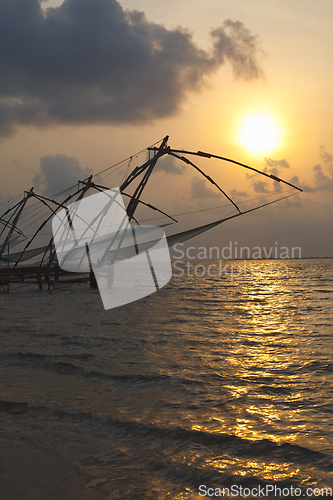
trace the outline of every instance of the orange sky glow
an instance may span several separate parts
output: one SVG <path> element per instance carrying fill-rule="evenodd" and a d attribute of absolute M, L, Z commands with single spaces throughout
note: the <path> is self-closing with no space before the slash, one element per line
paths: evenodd
<path fill-rule="evenodd" d="M 30 188 L 41 171 L 41 157 L 61 155 L 75 158 L 81 168 L 96 173 L 169 135 L 171 147 L 196 151 L 200 150 L 235 159 L 261 170 L 267 169 L 302 187 L 304 192 L 236 222 L 223 225 L 221 229 L 207 233 L 207 244 L 217 244 L 231 240 L 252 246 L 256 244 L 270 246 L 277 240 L 280 245 L 301 246 L 304 256 L 333 256 L 333 154 L 332 91 L 333 71 L 331 63 L 333 4 L 328 0 L 296 2 L 276 0 L 269 2 L 263 0 L 222 2 L 218 0 L 169 0 L 168 5 L 151 0 L 119 0 L 120 8 L 144 12 L 148 20 L 171 31 L 181 27 L 191 34 L 193 45 L 207 54 L 206 60 L 200 62 L 200 68 L 211 66 L 195 85 L 187 84 L 168 110 L 166 101 L 160 118 L 157 112 L 149 114 L 150 99 L 141 111 L 142 118 L 115 121 L 104 118 L 60 121 L 55 119 L 37 123 L 15 119 L 10 130 L 0 136 L 0 152 L 2 175 L 1 200 L 10 195 L 14 196 Z M 158 171 L 144 197 L 172 213 L 199 208 L 213 207 L 224 201 L 202 186 L 202 194 L 195 197 L 194 192 L 199 193 L 196 173 L 187 168 L 181 172 L 167 173 L 162 169 Z M 212 68 L 213 43 L 211 33 L 216 33 L 227 19 L 235 24 L 225 25 L 235 37 L 238 20 L 255 37 L 257 73 L 246 74 L 240 70 L 240 53 L 235 53 L 232 60 L 227 56 Z M 219 183 L 238 202 L 270 195 L 275 190 L 274 183 L 265 186 L 239 168 L 219 162 L 201 159 L 196 163 Z M 190 226 L 219 217 L 216 211 L 187 219 L 184 223 Z M 48 0 L 41 4 L 43 9 L 59 7 L 63 2 L 59 0 Z M 10 96 L 0 93 L 0 102 L 6 104 Z M 116 176 L 108 179 L 114 186 L 122 179 Z M 158 108 L 152 90 L 150 106 Z M 159 87 L 157 95 L 163 100 L 163 89 Z"/>

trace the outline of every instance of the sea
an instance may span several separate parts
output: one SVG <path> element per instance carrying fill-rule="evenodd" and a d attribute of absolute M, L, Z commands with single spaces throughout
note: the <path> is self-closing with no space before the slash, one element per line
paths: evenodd
<path fill-rule="evenodd" d="M 202 262 L 178 267 L 168 285 L 152 295 L 118 308 L 104 311 L 98 290 L 86 284 L 60 284 L 52 290 L 39 290 L 37 285 L 21 285 L 0 291 L 0 358 L 1 362 L 0 395 L 0 500 L 146 500 L 220 498 L 327 498 L 333 494 L 333 259 L 296 259 L 292 260 Z"/>

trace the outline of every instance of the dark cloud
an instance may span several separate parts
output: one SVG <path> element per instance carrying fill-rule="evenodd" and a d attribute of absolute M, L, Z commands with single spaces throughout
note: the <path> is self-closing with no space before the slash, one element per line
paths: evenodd
<path fill-rule="evenodd" d="M 266 172 L 273 173 L 272 171 L 273 169 L 282 168 L 290 168 L 290 164 L 289 163 L 286 159 L 274 160 L 268 157 L 265 157 L 263 161 L 264 165 L 264 171 Z"/>
<path fill-rule="evenodd" d="M 221 197 L 222 195 L 217 189 L 215 190 L 207 186 L 207 181 L 203 178 L 194 177 L 191 182 L 191 198 L 195 199 L 202 198 L 212 198 Z"/>
<path fill-rule="evenodd" d="M 324 172 L 322 166 L 319 164 L 313 167 L 313 168 L 315 183 L 316 192 L 317 191 L 333 191 L 333 176 L 327 176 Z"/>
<path fill-rule="evenodd" d="M 259 176 L 259 174 L 251 174 L 247 173 L 246 178 L 251 180 L 254 191 L 258 193 L 271 193 L 283 191 L 280 183 L 276 181 L 272 182 L 262 180 Z M 284 178 L 284 176 L 280 174 L 280 169 L 290 169 L 290 164 L 286 159 L 274 160 L 266 156 L 263 160 L 263 164 L 264 166 L 262 170 L 265 173 L 274 175 L 278 177 Z"/>
<path fill-rule="evenodd" d="M 333 155 L 330 154 L 326 152 L 326 149 L 324 145 L 321 145 L 319 149 L 320 149 L 320 155 L 324 163 L 331 165 L 329 166 L 333 165 Z"/>
<path fill-rule="evenodd" d="M 291 180 L 289 181 L 293 184 L 301 188 L 305 192 L 311 193 L 312 192 L 316 192 L 316 190 L 315 188 L 308 185 L 307 184 L 300 181 L 298 176 L 293 176 Z"/>
<path fill-rule="evenodd" d="M 263 171 L 266 173 L 274 175 L 278 177 L 281 177 L 280 170 L 283 169 L 287 169 L 291 168 L 289 163 L 286 159 L 274 160 L 268 157 L 265 157 L 263 161 L 264 166 Z M 273 183 L 274 192 L 279 192 L 282 190 L 281 185 L 280 183 L 276 182 Z M 265 192 L 269 192 L 268 190 Z"/>
<path fill-rule="evenodd" d="M 325 146 L 321 145 L 319 149 L 320 153 L 320 156 L 327 170 L 328 167 L 329 172 L 325 173 L 322 165 L 318 164 L 313 167 L 314 179 L 314 191 L 333 191 L 333 156 L 327 152 Z"/>
<path fill-rule="evenodd" d="M 234 196 L 244 197 L 247 196 L 247 192 L 243 191 L 238 191 L 234 189 L 230 191 L 230 194 Z"/>
<path fill-rule="evenodd" d="M 181 162 L 181 161 L 169 156 L 165 156 L 160 159 L 159 159 L 154 168 L 154 171 L 163 171 L 168 174 L 181 174 L 185 173 L 186 169 L 186 168 L 185 164 Z"/>
<path fill-rule="evenodd" d="M 268 193 L 273 192 L 267 188 L 267 182 L 260 180 L 253 180 L 252 183 L 254 191 L 258 193 Z"/>
<path fill-rule="evenodd" d="M 228 58 L 232 65 L 234 76 L 241 79 L 250 80 L 261 78 L 264 76 L 257 59 L 258 48 L 258 36 L 252 35 L 242 22 L 228 19 L 224 22 L 222 27 L 215 29 L 211 34 L 214 40 L 214 54 L 217 61 L 224 63 Z"/>
<path fill-rule="evenodd" d="M 33 180 L 34 185 L 37 191 L 45 195 L 55 194 L 67 188 L 76 184 L 78 180 L 84 180 L 93 172 L 88 168 L 83 169 L 75 158 L 62 155 L 48 156 L 41 157 L 40 164 L 40 172 L 36 174 Z"/>
<path fill-rule="evenodd" d="M 333 156 L 327 152 L 325 146 L 321 145 L 319 149 L 320 151 L 320 156 L 323 161 L 325 165 L 325 171 L 328 167 L 329 172 L 325 173 L 323 166 L 320 164 L 315 165 L 313 168 L 313 182 L 311 187 L 305 183 L 300 182 L 297 176 L 293 177 L 291 181 L 302 188 L 304 192 L 308 192 L 310 193 L 324 191 L 333 191 Z"/>
<path fill-rule="evenodd" d="M 64 123 L 138 123 L 174 114 L 189 91 L 199 91 L 205 84 L 207 77 L 228 61 L 232 66 L 235 77 L 250 80 L 263 76 L 257 59 L 261 51 L 258 40 L 240 21 L 226 20 L 222 26 L 211 33 L 213 46 L 211 52 L 202 51 L 194 42 L 190 33 L 182 28 L 170 30 L 161 25 L 148 21 L 141 11 L 124 11 L 117 0 L 66 0 L 57 8 L 43 9 L 39 0 L 0 0 L 0 73 L 0 130 L 1 134 L 10 133 L 16 125 Z"/>

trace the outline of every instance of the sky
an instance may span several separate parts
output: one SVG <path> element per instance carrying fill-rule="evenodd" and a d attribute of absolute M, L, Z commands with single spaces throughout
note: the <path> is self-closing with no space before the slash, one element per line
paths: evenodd
<path fill-rule="evenodd" d="M 331 63 L 333 7 L 331 0 L 251 0 L 176 0 L 161 2 L 150 0 L 0 0 L 0 126 L 1 203 L 34 186 L 37 192 L 50 195 L 93 173 L 98 173 L 169 135 L 169 145 L 174 148 L 195 151 L 201 150 L 233 159 L 278 176 L 301 187 L 304 191 L 273 205 L 226 223 L 193 240 L 192 245 L 228 246 L 230 241 L 251 247 L 301 247 L 303 257 L 333 256 L 333 126 L 332 117 L 333 87 L 333 68 Z M 179 218 L 180 224 L 172 228 L 172 233 L 217 219 L 232 212 L 221 194 L 195 170 L 175 160 L 167 159 L 161 163 L 144 195 L 145 200 L 172 214 L 193 213 Z M 287 193 L 286 187 L 260 176 L 250 176 L 246 170 L 224 162 L 194 158 L 196 164 L 210 176 L 244 209 L 268 202 Z M 105 179 L 110 188 L 119 185 L 123 171 Z M 146 160 L 146 156 L 132 159 L 131 168 Z M 256 129 L 259 116 L 262 128 Z"/>

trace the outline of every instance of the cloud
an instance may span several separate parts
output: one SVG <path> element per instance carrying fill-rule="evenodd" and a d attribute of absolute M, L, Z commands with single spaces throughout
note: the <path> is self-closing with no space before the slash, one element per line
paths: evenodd
<path fill-rule="evenodd" d="M 267 188 L 267 184 L 269 183 L 259 180 L 253 180 L 252 183 L 254 191 L 258 193 L 271 193 L 272 191 Z"/>
<path fill-rule="evenodd" d="M 228 19 L 224 22 L 222 27 L 215 29 L 211 34 L 215 40 L 214 49 L 214 54 L 217 61 L 224 63 L 225 59 L 229 59 L 232 65 L 234 76 L 241 79 L 250 80 L 264 77 L 263 72 L 258 63 L 257 56 L 258 52 L 263 54 L 258 45 L 258 36 L 252 35 L 242 22 Z"/>
<path fill-rule="evenodd" d="M 314 179 L 314 191 L 333 191 L 333 156 L 327 152 L 325 146 L 321 145 L 319 149 L 321 158 L 329 171 L 329 175 L 326 175 L 323 168 L 321 164 L 318 164 L 313 167 Z"/>
<path fill-rule="evenodd" d="M 169 156 L 164 156 L 158 160 L 154 169 L 155 172 L 159 171 L 163 171 L 168 174 L 181 174 L 185 173 L 186 169 L 186 166 L 181 161 Z"/>
<path fill-rule="evenodd" d="M 207 186 L 207 184 L 206 180 L 202 178 L 194 177 L 191 182 L 191 198 L 196 199 L 201 198 L 212 198 L 221 197 L 221 193 L 217 190 L 215 190 Z"/>
<path fill-rule="evenodd" d="M 294 183 L 302 188 L 304 192 L 313 193 L 315 192 L 326 191 L 330 192 L 333 191 L 333 156 L 327 152 L 325 146 L 321 145 L 319 149 L 320 151 L 320 156 L 329 171 L 329 175 L 326 174 L 321 164 L 318 164 L 313 167 L 313 180 L 312 187 L 306 184 L 299 181 L 298 177 L 296 176 L 291 179 L 291 182 Z"/>
<path fill-rule="evenodd" d="M 0 0 L 0 44 L 4 49 L 0 55 L 0 134 L 12 133 L 16 125 L 48 125 L 56 123 L 140 123 L 172 115 L 177 111 L 189 91 L 199 91 L 205 86 L 208 77 L 226 62 L 230 63 L 236 78 L 252 80 L 263 76 L 258 60 L 261 53 L 259 41 L 241 21 L 226 20 L 222 26 L 212 31 L 212 48 L 210 53 L 199 48 L 188 31 L 179 27 L 171 30 L 146 19 L 144 13 L 136 11 L 124 11 L 118 0 L 65 0 L 59 7 L 43 9 L 39 0 Z"/>
<path fill-rule="evenodd" d="M 323 170 L 322 166 L 319 164 L 313 167 L 313 168 L 315 183 L 315 187 L 317 191 L 333 191 L 333 176 L 331 177 L 326 175 Z"/>
<path fill-rule="evenodd" d="M 311 193 L 312 192 L 316 192 L 316 190 L 315 188 L 310 186 L 305 183 L 300 181 L 298 176 L 293 176 L 290 181 L 293 184 L 300 187 L 305 192 Z"/>
<path fill-rule="evenodd" d="M 243 191 L 238 191 L 234 189 L 230 191 L 230 194 L 234 196 L 244 197 L 247 196 L 247 192 Z"/>
<path fill-rule="evenodd" d="M 258 193 L 277 193 L 282 191 L 282 187 L 280 183 L 276 181 L 272 182 L 265 181 L 261 179 L 258 179 L 259 174 L 251 174 L 247 173 L 246 178 L 251 180 L 254 191 Z M 261 170 L 267 174 L 272 175 L 283 178 L 280 174 L 280 169 L 290 169 L 290 163 L 285 159 L 274 160 L 268 157 L 264 157 L 263 162 L 264 168 Z M 269 188 L 271 185 L 272 189 Z"/>
<path fill-rule="evenodd" d="M 326 152 L 326 149 L 324 145 L 321 145 L 319 149 L 320 149 L 320 155 L 324 162 L 325 163 L 331 165 L 329 166 L 333 165 L 333 155 L 330 154 Z"/>
<path fill-rule="evenodd" d="M 283 169 L 287 169 L 291 168 L 289 163 L 286 159 L 274 160 L 268 157 L 265 157 L 263 161 L 264 165 L 263 171 L 266 173 L 274 175 L 278 177 L 281 177 L 280 172 L 281 168 Z M 279 192 L 282 190 L 281 185 L 280 183 L 276 182 L 273 183 L 274 192 Z M 265 192 L 269 192 L 268 190 Z"/>
<path fill-rule="evenodd" d="M 92 172 L 92 170 L 88 168 L 83 169 L 75 158 L 57 154 L 53 156 L 45 156 L 40 159 L 40 168 L 41 172 L 36 174 L 33 180 L 34 185 L 41 194 L 48 195 L 55 194 L 71 186 L 76 184 L 78 180 L 83 180 L 89 176 Z"/>
<path fill-rule="evenodd" d="M 274 160 L 268 157 L 265 157 L 263 161 L 264 165 L 264 171 L 266 172 L 273 173 L 274 168 L 275 169 L 282 168 L 290 168 L 290 165 L 288 161 L 284 159 L 276 160 Z"/>

